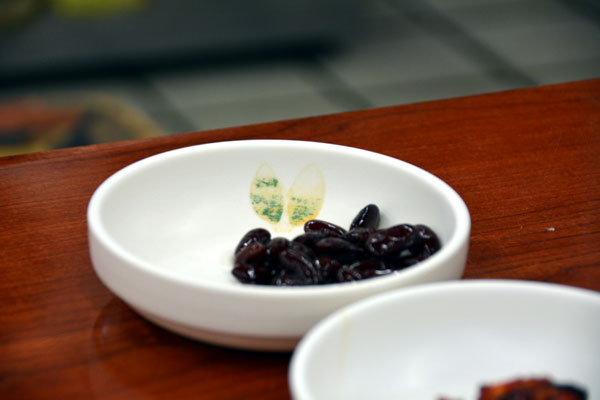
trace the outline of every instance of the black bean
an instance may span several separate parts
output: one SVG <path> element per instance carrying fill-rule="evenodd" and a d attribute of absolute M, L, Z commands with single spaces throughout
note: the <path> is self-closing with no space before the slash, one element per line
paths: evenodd
<path fill-rule="evenodd" d="M 316 242 L 325 237 L 327 236 L 323 234 L 316 232 L 308 232 L 300 235 L 296 237 L 291 241 L 294 243 L 299 243 L 304 245 L 310 248 L 313 248 Z"/>
<path fill-rule="evenodd" d="M 344 266 L 338 270 L 337 277 L 337 281 L 340 282 L 347 282 L 356 281 L 364 279 L 364 278 L 360 273 L 360 272 L 347 266 Z"/>
<path fill-rule="evenodd" d="M 251 242 L 239 252 L 235 258 L 234 267 L 232 271 L 233 275 L 239 280 L 244 283 L 267 284 L 272 279 L 273 271 L 266 263 L 266 246 L 257 242 Z"/>
<path fill-rule="evenodd" d="M 344 267 L 345 271 L 341 272 L 338 278 L 347 279 L 352 278 L 352 280 L 357 280 L 353 278 L 363 279 L 372 278 L 376 276 L 386 275 L 393 271 L 387 268 L 378 260 L 361 260 Z"/>
<path fill-rule="evenodd" d="M 253 242 L 258 242 L 266 245 L 269 241 L 271 237 L 270 233 L 265 229 L 261 228 L 257 228 L 249 231 L 244 235 L 236 247 L 235 252 L 236 255 L 244 248 Z"/>
<path fill-rule="evenodd" d="M 345 229 L 339 226 L 332 223 L 320 220 L 310 220 L 305 223 L 304 228 L 304 232 L 313 232 L 320 233 L 326 236 L 335 236 L 340 237 L 347 233 Z"/>
<path fill-rule="evenodd" d="M 309 284 L 303 276 L 289 272 L 290 271 L 280 270 L 275 276 L 272 280 L 270 284 L 277 286 L 300 286 Z"/>
<path fill-rule="evenodd" d="M 316 263 L 320 276 L 320 283 L 332 283 L 337 281 L 337 276 L 338 270 L 342 267 L 341 263 L 337 260 L 333 258 L 325 256 L 321 256 L 316 259 Z"/>
<path fill-rule="evenodd" d="M 317 259 L 317 255 L 314 250 L 310 247 L 302 243 L 293 241 L 289 243 L 289 248 L 297 250 L 303 253 L 313 260 Z"/>
<path fill-rule="evenodd" d="M 246 246 L 236 255 L 235 260 L 236 263 L 255 263 L 264 261 L 266 254 L 267 247 L 263 244 L 258 242 L 251 242 Z"/>
<path fill-rule="evenodd" d="M 424 225 L 415 225 L 415 229 L 419 236 L 418 240 L 416 240 L 411 247 L 404 249 L 385 258 L 385 262 L 392 268 L 396 270 L 408 267 L 424 260 L 439 250 L 441 246 L 439 239 L 435 233 L 428 227 Z"/>
<path fill-rule="evenodd" d="M 267 256 L 270 260 L 277 260 L 281 252 L 286 249 L 290 247 L 290 241 L 285 238 L 280 237 L 272 239 L 266 246 Z"/>
<path fill-rule="evenodd" d="M 318 272 L 315 264 L 306 254 L 294 249 L 286 249 L 280 253 L 278 259 L 284 273 L 295 277 L 304 284 L 316 284 L 319 280 Z"/>
<path fill-rule="evenodd" d="M 372 230 L 376 230 L 378 228 L 380 221 L 380 212 L 378 207 L 374 204 L 369 204 L 362 209 L 356 216 L 352 222 L 350 226 L 350 230 L 357 228 L 364 228 Z"/>
<path fill-rule="evenodd" d="M 411 248 L 405 249 L 387 256 L 383 257 L 383 261 L 387 267 L 393 270 L 398 270 L 403 269 L 420 261 L 423 259 L 420 254 L 421 254 L 422 248 L 419 246 L 414 246 Z"/>
<path fill-rule="evenodd" d="M 404 267 L 408 267 L 418 263 L 424 260 L 430 256 L 432 254 L 428 254 L 428 253 L 423 251 L 423 252 L 418 253 L 411 257 L 405 258 L 404 261 Z"/>
<path fill-rule="evenodd" d="M 248 264 L 236 264 L 233 269 L 232 273 L 240 282 L 245 283 L 256 283 L 256 270 L 254 265 Z"/>
<path fill-rule="evenodd" d="M 412 246 L 419 240 L 419 235 L 414 227 L 408 224 L 400 224 L 387 229 L 376 231 L 369 236 L 366 243 L 366 247 L 372 255 L 381 256 L 385 256 L 399 252 Z"/>
<path fill-rule="evenodd" d="M 345 239 L 338 237 L 326 237 L 317 242 L 314 247 L 315 251 L 320 255 L 326 255 L 334 258 L 341 262 L 342 264 L 364 257 L 366 254 L 365 250 L 361 247 Z"/>
<path fill-rule="evenodd" d="M 441 244 L 439 239 L 436 233 L 432 229 L 425 225 L 420 224 L 414 226 L 419 235 L 425 251 L 430 255 L 435 253 L 441 248 Z"/>
<path fill-rule="evenodd" d="M 368 238 L 372 232 L 370 229 L 364 228 L 353 228 L 344 235 L 344 238 L 353 243 L 362 246 L 364 246 Z"/>

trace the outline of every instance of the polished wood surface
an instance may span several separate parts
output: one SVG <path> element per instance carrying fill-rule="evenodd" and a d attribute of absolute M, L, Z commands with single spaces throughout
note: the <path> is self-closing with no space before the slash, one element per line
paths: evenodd
<path fill-rule="evenodd" d="M 184 339 L 146 322 L 110 293 L 95 276 L 88 255 L 86 227 L 86 206 L 95 188 L 113 172 L 141 158 L 178 147 L 225 140 L 269 138 L 299 139 L 348 145 L 386 154 L 422 167 L 448 182 L 465 199 L 472 216 L 471 246 L 465 278 L 503 278 L 548 281 L 600 291 L 600 79 L 523 90 L 226 129 L 0 158 L 0 399 L 288 399 L 287 374 L 290 354 L 269 354 L 231 350 Z"/>

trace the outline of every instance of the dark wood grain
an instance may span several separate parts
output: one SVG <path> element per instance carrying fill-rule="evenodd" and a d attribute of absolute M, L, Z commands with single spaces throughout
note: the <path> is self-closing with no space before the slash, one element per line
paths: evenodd
<path fill-rule="evenodd" d="M 266 138 L 298 139 L 343 144 L 383 153 L 420 166 L 445 180 L 462 195 L 470 209 L 473 223 L 466 278 L 501 278 L 538 280 L 600 290 L 600 79 L 471 97 L 241 127 L 0 158 L 0 385 L 1 399 L 187 399 L 288 399 L 287 377 L 289 354 L 267 354 L 230 350 L 186 340 L 145 322 L 114 296 L 95 277 L 88 256 L 85 213 L 91 193 L 110 174 L 138 159 L 174 148 L 217 141 Z"/>

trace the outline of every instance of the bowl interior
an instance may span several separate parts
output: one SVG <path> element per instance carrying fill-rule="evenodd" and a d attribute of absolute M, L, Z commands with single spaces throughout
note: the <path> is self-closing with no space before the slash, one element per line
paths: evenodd
<path fill-rule="evenodd" d="M 322 200 L 317 218 L 327 220 L 347 228 L 358 211 L 368 203 L 376 203 L 382 211 L 381 227 L 401 223 L 425 223 L 437 232 L 443 243 L 447 243 L 456 233 L 460 218 L 468 218 L 466 208 L 456 193 L 441 181 L 425 171 L 395 159 L 369 152 L 340 146 L 292 141 L 248 141 L 219 143 L 185 148 L 157 155 L 133 164 L 120 171 L 106 181 L 95 194 L 97 228 L 103 239 L 113 247 L 149 268 L 162 270 L 174 275 L 198 281 L 236 283 L 230 273 L 234 249 L 243 234 L 254 227 L 263 227 L 271 231 L 273 236 L 294 237 L 302 232 L 302 226 L 268 221 L 258 215 L 251 201 L 252 187 L 258 177 L 272 176 L 278 182 L 284 201 L 289 202 L 293 194 L 290 190 L 294 185 L 297 193 L 322 190 Z"/>
<path fill-rule="evenodd" d="M 476 399 L 480 385 L 520 377 L 549 377 L 563 383 L 577 384 L 587 389 L 590 398 L 600 397 L 600 383 L 598 379 L 600 346 L 600 297 L 597 293 L 547 284 L 494 281 L 464 281 L 429 284 L 371 298 L 339 311 L 318 325 L 302 340 L 293 357 L 290 379 L 295 399 L 422 399 L 453 398 Z"/>

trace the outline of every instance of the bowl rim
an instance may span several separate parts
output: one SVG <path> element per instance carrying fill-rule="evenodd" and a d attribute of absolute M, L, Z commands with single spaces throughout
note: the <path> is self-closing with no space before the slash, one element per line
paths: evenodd
<path fill-rule="evenodd" d="M 303 336 L 294 350 L 289 364 L 288 375 L 288 385 L 294 399 L 303 400 L 312 398 L 308 382 L 304 375 L 304 371 L 308 368 L 310 359 L 314 353 L 318 343 L 334 329 L 345 319 L 352 317 L 359 318 L 375 308 L 393 303 L 397 304 L 404 301 L 428 299 L 438 296 L 447 296 L 456 293 L 478 296 L 482 295 L 515 293 L 524 294 L 533 294 L 537 296 L 555 296 L 571 299 L 579 302 L 583 301 L 595 303 L 596 307 L 600 310 L 600 292 L 588 289 L 556 283 L 518 279 L 468 279 L 449 281 L 430 282 L 409 287 L 396 289 L 367 297 L 342 307 L 331 313 L 311 327 L 307 333 Z"/>
<path fill-rule="evenodd" d="M 393 157 L 371 151 L 349 146 L 320 142 L 280 139 L 250 139 L 246 140 L 224 141 L 188 146 L 166 151 L 140 159 L 122 168 L 111 175 L 98 186 L 90 198 L 87 209 L 88 241 L 94 239 L 105 249 L 110 249 L 111 253 L 137 272 L 168 281 L 187 288 L 236 296 L 251 296 L 255 298 L 304 298 L 312 296 L 337 295 L 359 290 L 370 291 L 379 286 L 398 281 L 413 279 L 435 268 L 445 260 L 456 254 L 469 240 L 471 225 L 470 215 L 465 202 L 451 186 L 433 174 L 417 166 Z M 178 273 L 155 265 L 142 259 L 126 250 L 113 239 L 102 222 L 101 211 L 104 200 L 123 179 L 153 164 L 167 162 L 172 159 L 198 152 L 225 151 L 243 148 L 253 149 L 260 148 L 291 147 L 295 149 L 340 152 L 399 168 L 409 174 L 417 177 L 435 190 L 442 193 L 453 212 L 455 228 L 450 238 L 436 254 L 417 264 L 389 275 L 353 282 L 332 284 L 282 287 L 213 281 L 193 281 Z"/>

